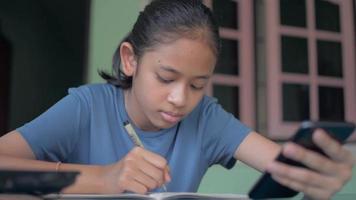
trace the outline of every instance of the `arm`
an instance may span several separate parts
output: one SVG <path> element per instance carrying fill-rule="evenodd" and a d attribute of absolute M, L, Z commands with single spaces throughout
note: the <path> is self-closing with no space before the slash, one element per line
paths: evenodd
<path fill-rule="evenodd" d="M 0 138 L 0 169 L 34 170 L 53 171 L 56 169 L 56 163 L 52 162 L 48 162 L 35 160 L 35 156 L 30 147 L 18 131 L 13 131 Z M 76 181 L 74 185 L 66 189 L 66 191 L 71 192 L 77 192 L 86 193 L 92 191 L 96 191 L 92 189 L 100 188 L 100 182 L 96 181 L 96 176 L 100 175 L 100 167 L 96 166 L 74 165 L 66 164 L 62 164 L 60 168 L 61 171 L 80 171 L 81 174 Z"/>
<path fill-rule="evenodd" d="M 266 139 L 262 139 L 253 133 L 248 136 L 241 147 L 235 151 L 235 157 L 258 169 L 268 171 L 272 176 L 275 179 L 283 185 L 287 186 L 295 190 L 303 192 L 306 195 L 314 199 L 329 199 L 345 185 L 352 176 L 352 168 L 355 162 L 352 154 L 322 131 L 316 131 L 313 135 L 313 141 L 331 158 L 328 158 L 319 154 L 308 150 L 292 143 L 286 143 L 282 150 L 283 155 L 289 158 L 300 162 L 309 167 L 311 169 L 300 168 L 273 161 L 275 157 L 279 152 L 278 148 Z M 252 148 L 253 147 L 254 153 L 249 152 Z"/>
<path fill-rule="evenodd" d="M 141 148 L 135 148 L 123 159 L 116 163 L 106 166 L 83 165 L 73 164 L 61 164 L 59 171 L 79 171 L 80 174 L 73 185 L 64 189 L 63 193 L 120 193 L 126 191 L 130 191 L 138 193 L 144 193 L 159 186 L 171 179 L 166 171 L 166 161 L 162 158 Z M 35 160 L 35 156 L 30 147 L 18 131 L 13 131 L 0 138 L 0 169 L 12 169 L 33 170 L 54 171 L 56 168 L 56 163 Z"/>
<path fill-rule="evenodd" d="M 271 141 L 256 132 L 252 132 L 246 136 L 246 137 L 235 152 L 235 158 L 260 171 L 265 171 L 268 164 L 273 161 L 280 151 L 281 147 L 277 144 Z"/>

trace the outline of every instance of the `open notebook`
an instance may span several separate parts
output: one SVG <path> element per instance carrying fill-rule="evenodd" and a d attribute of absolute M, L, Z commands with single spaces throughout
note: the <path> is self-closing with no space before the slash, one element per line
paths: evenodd
<path fill-rule="evenodd" d="M 231 194 L 210 194 L 190 193 L 152 193 L 147 195 L 131 194 L 116 194 L 110 195 L 106 194 L 100 195 L 102 194 L 93 194 L 95 195 L 89 194 L 90 195 L 84 194 L 53 194 L 47 195 L 42 198 L 47 199 L 64 199 L 68 200 L 83 199 L 91 200 L 96 199 L 103 199 L 122 200 L 124 199 L 129 200 L 133 199 L 142 200 L 183 200 L 181 199 L 188 200 L 192 199 L 209 200 L 233 200 L 248 199 L 247 195 Z"/>

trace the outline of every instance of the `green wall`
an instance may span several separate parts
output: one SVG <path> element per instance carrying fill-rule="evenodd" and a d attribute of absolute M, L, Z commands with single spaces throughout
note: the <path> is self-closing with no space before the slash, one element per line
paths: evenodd
<path fill-rule="evenodd" d="M 208 172 L 203 179 L 198 192 L 205 193 L 228 193 L 247 194 L 250 189 L 258 179 L 260 177 L 261 173 L 246 165 L 240 162 L 238 162 L 233 169 L 227 170 L 220 166 L 214 166 L 209 169 Z M 353 176 L 351 180 L 347 183 L 339 193 L 342 194 L 355 194 L 356 178 L 356 166 L 353 169 Z M 301 199 L 301 195 L 299 195 L 292 199 Z"/>
<path fill-rule="evenodd" d="M 210 168 L 207 173 L 204 177 L 200 186 L 199 192 L 204 193 L 231 193 L 246 194 L 254 183 L 258 178 L 261 174 L 261 173 L 238 161 L 234 168 L 228 170 L 222 167 L 217 165 Z"/>
<path fill-rule="evenodd" d="M 89 39 L 89 54 L 88 63 L 87 82 L 91 83 L 98 82 L 103 82 L 103 81 L 98 74 L 97 71 L 102 69 L 110 71 L 111 67 L 112 56 L 116 48 L 124 36 L 129 32 L 141 9 L 146 1 L 142 0 L 92 0 L 91 13 L 91 19 Z"/>

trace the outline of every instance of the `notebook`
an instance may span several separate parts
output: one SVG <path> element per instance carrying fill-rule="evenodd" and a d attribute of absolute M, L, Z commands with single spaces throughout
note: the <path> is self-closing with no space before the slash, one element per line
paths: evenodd
<path fill-rule="evenodd" d="M 137 199 L 138 200 L 182 200 L 182 199 L 186 200 L 190 199 L 195 200 L 193 199 L 208 200 L 235 200 L 250 199 L 246 195 L 232 194 L 212 194 L 190 193 L 173 193 L 167 192 L 169 193 L 152 193 L 147 195 L 133 194 L 111 194 L 113 195 L 105 194 L 52 194 L 44 196 L 43 199 L 51 200 L 56 199 L 74 200 L 81 199 L 85 199 L 89 200 L 100 199 L 125 200 Z"/>

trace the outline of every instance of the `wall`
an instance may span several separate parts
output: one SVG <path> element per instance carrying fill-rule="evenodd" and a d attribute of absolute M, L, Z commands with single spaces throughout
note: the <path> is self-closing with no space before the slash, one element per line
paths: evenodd
<path fill-rule="evenodd" d="M 104 82 L 97 73 L 98 70 L 105 70 L 109 72 L 111 71 L 111 64 L 112 56 L 118 45 L 122 39 L 130 30 L 139 13 L 146 1 L 144 0 L 104 0 L 106 1 L 98 0 L 92 0 L 91 15 L 89 46 L 89 63 L 87 76 L 87 80 L 89 83 Z"/>

